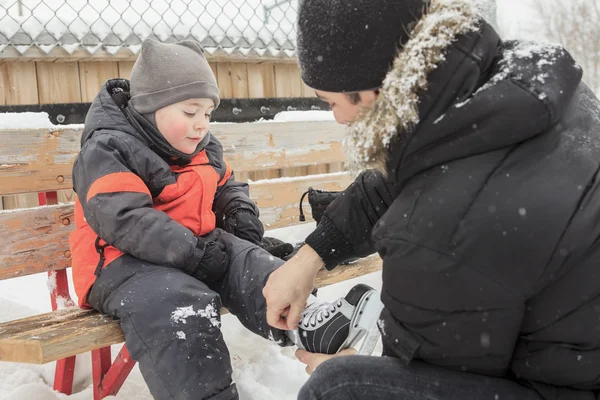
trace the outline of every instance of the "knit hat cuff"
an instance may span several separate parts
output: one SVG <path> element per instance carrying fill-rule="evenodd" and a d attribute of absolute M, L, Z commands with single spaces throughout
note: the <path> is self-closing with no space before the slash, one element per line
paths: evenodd
<path fill-rule="evenodd" d="M 131 96 L 131 104 L 138 113 L 143 114 L 152 113 L 159 109 L 175 103 L 194 98 L 207 98 L 212 99 L 216 109 L 220 103 L 219 88 L 211 82 L 205 81 L 196 81 L 190 83 L 153 92 Z"/>
<path fill-rule="evenodd" d="M 361 81 L 354 79 L 341 79 L 337 81 L 329 80 L 327 76 L 316 74 L 311 74 L 307 68 L 302 71 L 301 77 L 302 81 L 311 89 L 335 93 L 352 93 L 364 91 L 370 91 L 379 89 L 384 85 L 378 78 Z M 340 67 L 338 76 L 344 76 L 344 71 Z M 355 75 L 347 75 L 351 77 Z"/>

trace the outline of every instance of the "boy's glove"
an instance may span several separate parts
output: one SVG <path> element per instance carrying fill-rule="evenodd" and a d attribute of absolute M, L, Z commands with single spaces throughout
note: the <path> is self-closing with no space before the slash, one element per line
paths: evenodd
<path fill-rule="evenodd" d="M 261 246 L 267 251 L 274 256 L 284 260 L 288 259 L 287 257 L 294 251 L 294 247 L 290 243 L 286 243 L 278 239 L 269 237 L 264 237 L 262 240 Z"/>
<path fill-rule="evenodd" d="M 228 269 L 230 260 L 226 250 L 225 244 L 220 240 L 221 230 L 218 228 L 204 236 L 198 236 L 197 252 L 202 254 L 201 259 L 199 263 L 192 272 L 193 276 L 202 282 L 209 283 L 217 281 L 223 277 Z"/>
<path fill-rule="evenodd" d="M 264 228 L 262 223 L 256 214 L 248 210 L 240 209 L 225 218 L 223 225 L 224 230 L 240 238 L 257 245 L 261 245 L 261 240 L 264 234 Z"/>

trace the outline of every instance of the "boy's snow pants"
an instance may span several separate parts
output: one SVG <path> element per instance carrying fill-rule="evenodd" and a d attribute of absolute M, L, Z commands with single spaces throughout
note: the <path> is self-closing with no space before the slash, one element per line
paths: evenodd
<path fill-rule="evenodd" d="M 251 331 L 263 337 L 278 341 L 281 346 L 291 344 L 283 332 L 269 327 L 266 321 L 266 305 L 262 290 L 270 274 L 283 263 L 261 248 L 231 235 L 223 235 L 230 261 L 227 271 L 222 279 L 212 284 L 208 285 L 179 270 L 149 263 L 128 255 L 121 256 L 103 269 L 88 295 L 88 303 L 100 312 L 118 318 L 125 337 L 125 342 L 133 359 L 139 362 L 139 367 L 154 399 L 190 399 L 233 400 L 238 398 L 236 387 L 232 382 L 232 370 L 229 352 L 220 330 L 220 307 L 225 307 L 233 314 Z"/>

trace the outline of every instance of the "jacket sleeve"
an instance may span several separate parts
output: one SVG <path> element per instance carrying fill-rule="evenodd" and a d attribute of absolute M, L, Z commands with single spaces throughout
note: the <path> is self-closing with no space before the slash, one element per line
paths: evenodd
<path fill-rule="evenodd" d="M 264 228 L 262 223 L 259 219 L 259 210 L 255 203 L 249 198 L 249 187 L 247 183 L 235 181 L 235 175 L 230 166 L 224 161 L 222 144 L 213 136 L 207 147 L 207 151 L 211 164 L 220 172 L 220 180 L 213 204 L 213 211 L 216 216 L 217 226 L 234 235 L 255 244 L 260 245 L 264 234 Z"/>
<path fill-rule="evenodd" d="M 260 245 L 264 234 L 264 228 L 262 223 L 259 219 L 259 211 L 257 206 L 250 198 L 248 184 L 236 181 L 233 172 L 231 176 L 219 187 L 215 196 L 215 200 L 213 208 L 217 218 L 217 226 L 234 235 L 258 245 Z"/>
<path fill-rule="evenodd" d="M 203 246 L 193 232 L 169 217 L 166 213 L 153 209 L 153 199 L 147 183 L 140 179 L 138 166 L 133 151 L 126 142 L 114 135 L 107 133 L 90 139 L 82 149 L 73 167 L 74 188 L 82 207 L 86 221 L 102 240 L 122 251 L 149 262 L 180 269 L 191 274 L 198 266 L 203 256 Z"/>
<path fill-rule="evenodd" d="M 433 364 L 455 369 L 488 375 L 503 375 L 509 366 L 525 310 L 524 296 L 498 279 L 492 279 L 485 270 L 493 269 L 499 271 L 509 268 L 493 259 L 477 260 L 470 254 L 457 255 L 449 254 L 402 239 L 389 240 L 383 259 L 384 285 L 382 300 L 386 306 L 379 322 L 385 349 L 407 362 L 414 358 L 421 359 Z"/>
<path fill-rule="evenodd" d="M 307 237 L 306 242 L 318 253 L 325 263 L 327 269 L 331 270 L 341 263 L 350 259 L 358 257 L 365 257 L 375 252 L 371 232 L 375 224 L 385 213 L 393 201 L 392 189 L 391 183 L 386 181 L 380 171 L 368 170 L 358 176 L 355 180 L 327 209 L 317 228 Z"/>

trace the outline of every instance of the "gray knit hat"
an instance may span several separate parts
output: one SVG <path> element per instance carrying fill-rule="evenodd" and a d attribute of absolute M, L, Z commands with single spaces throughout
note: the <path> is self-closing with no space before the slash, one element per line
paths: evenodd
<path fill-rule="evenodd" d="M 131 103 L 138 113 L 143 114 L 153 113 L 159 109 L 172 104 L 192 98 L 208 98 L 214 100 L 215 108 L 220 104 L 219 91 L 215 77 L 204 55 L 203 49 L 197 41 L 187 40 L 171 44 L 163 43 L 147 38 L 142 44 L 141 52 L 134 65 L 131 74 Z"/>

